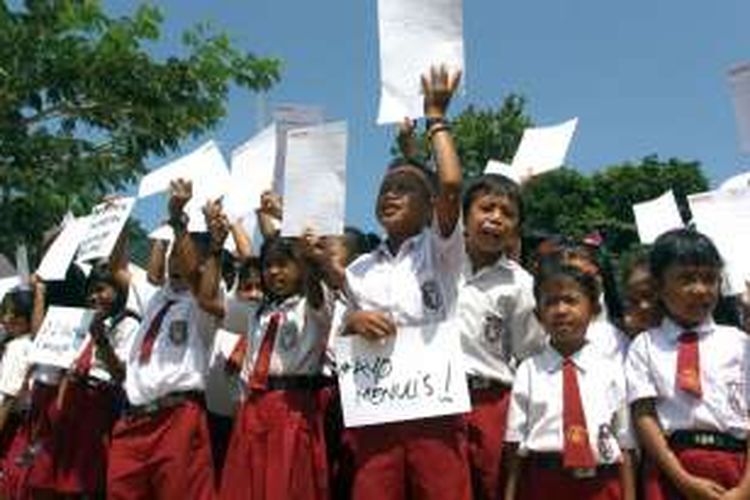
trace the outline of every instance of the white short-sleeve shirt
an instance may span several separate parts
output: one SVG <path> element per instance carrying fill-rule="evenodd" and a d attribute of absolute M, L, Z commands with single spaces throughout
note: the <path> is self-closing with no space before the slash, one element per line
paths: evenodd
<path fill-rule="evenodd" d="M 195 299 L 189 291 L 174 292 L 168 286 L 159 290 L 149 302 L 142 322 L 127 348 L 125 389 L 130 403 L 134 405 L 143 405 L 154 401 L 170 393 L 204 389 L 209 353 L 213 340 L 213 335 L 220 322 L 217 318 L 202 310 Z M 165 315 L 154 344 L 150 360 L 142 365 L 139 358 L 144 337 L 157 313 L 170 300 L 176 301 Z"/>
<path fill-rule="evenodd" d="M 0 395 L 4 399 L 8 397 L 23 399 L 24 394 L 28 394 L 29 371 L 31 367 L 30 356 L 33 345 L 33 340 L 30 334 L 24 334 L 7 341 L 4 352 L 0 361 Z M 15 407 L 21 407 L 29 401 L 19 401 Z"/>
<path fill-rule="evenodd" d="M 282 314 L 271 354 L 268 374 L 274 376 L 297 375 L 320 375 L 331 326 L 332 302 L 327 299 L 319 309 L 313 309 L 306 298 L 296 294 L 277 304 L 267 306 L 257 314 L 252 314 L 248 340 L 248 350 L 242 372 L 242 380 L 248 381 L 255 365 L 271 316 L 277 313 Z"/>
<path fill-rule="evenodd" d="M 117 358 L 124 363 L 128 356 L 128 350 L 131 344 L 131 340 L 137 333 L 140 326 L 140 320 L 130 315 L 126 315 L 113 326 L 114 318 L 107 318 L 104 322 L 104 327 L 109 339 L 109 341 Z M 106 368 L 106 364 L 98 347 L 95 344 L 91 368 L 88 374 L 91 377 L 106 382 L 112 382 L 112 376 Z M 82 344 L 76 357 L 76 362 L 80 357 L 84 351 L 93 340 L 90 336 Z"/>
<path fill-rule="evenodd" d="M 561 453 L 564 448 L 563 415 L 563 358 L 552 346 L 547 346 L 542 352 L 522 362 L 517 371 L 513 387 L 505 441 L 519 444 L 519 454 L 525 455 L 530 452 Z M 598 464 L 619 463 L 623 450 L 634 448 L 634 439 L 627 406 L 625 379 L 621 363 L 604 357 L 589 342 L 571 357 L 577 369 L 577 378 L 591 447 Z"/>
<path fill-rule="evenodd" d="M 457 317 L 457 324 L 460 331 L 467 373 L 497 380 L 510 386 L 513 381 L 515 370 L 520 361 L 544 348 L 546 337 L 534 314 L 535 302 L 533 295 L 533 279 L 519 264 L 502 257 L 496 263 L 472 273 L 470 261 L 466 259 L 459 283 Z"/>
<path fill-rule="evenodd" d="M 734 327 L 718 325 L 710 320 L 690 330 L 698 334 L 701 382 L 703 397 L 699 399 L 677 388 L 676 373 L 679 344 L 678 338 L 685 330 L 669 319 L 665 319 L 660 326 L 640 334 L 632 342 L 628 353 L 626 365 L 628 385 L 628 398 L 631 403 L 643 399 L 655 399 L 657 413 L 661 426 L 667 434 L 677 430 L 703 430 L 729 433 L 741 440 L 746 438 L 750 421 L 748 417 L 750 398 L 750 336 Z"/>
<path fill-rule="evenodd" d="M 418 325 L 442 321 L 454 315 L 458 293 L 458 277 L 463 264 L 464 254 L 463 232 L 460 222 L 448 238 L 441 237 L 436 221 L 432 227 L 425 228 L 422 232 L 404 241 L 395 256 L 389 251 L 386 241 L 372 252 L 361 256 L 346 268 L 346 293 L 352 310 L 382 311 L 389 313 L 397 324 Z"/>
<path fill-rule="evenodd" d="M 617 360 L 624 365 L 630 343 L 630 339 L 620 330 L 607 320 L 605 313 L 600 313 L 591 323 L 587 331 L 587 339 L 607 357 Z"/>

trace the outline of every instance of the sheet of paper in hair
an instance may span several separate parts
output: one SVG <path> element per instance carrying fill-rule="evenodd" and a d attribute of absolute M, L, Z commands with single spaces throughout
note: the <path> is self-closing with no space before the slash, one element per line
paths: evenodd
<path fill-rule="evenodd" d="M 78 218 L 69 218 L 58 235 L 50 246 L 37 269 L 36 274 L 45 281 L 61 281 L 65 279 L 67 271 L 71 264 L 79 247 L 80 243 L 88 231 L 90 226 L 90 216 L 86 216 Z"/>
<path fill-rule="evenodd" d="M 282 236 L 301 236 L 308 228 L 320 235 L 331 235 L 342 234 L 344 227 L 346 179 L 347 137 L 347 123 L 342 121 L 289 130 L 287 143 L 288 147 L 284 180 L 285 188 L 284 206 L 281 232 Z"/>
<path fill-rule="evenodd" d="M 339 383 L 345 426 L 353 427 L 463 413 L 471 408 L 464 368 L 459 336 L 455 335 L 455 328 L 451 321 L 427 325 L 400 327 L 397 334 L 381 343 L 367 340 L 360 336 L 339 337 L 335 344 Z"/>
<path fill-rule="evenodd" d="M 423 99 L 421 89 L 421 76 L 429 71 L 432 66 L 446 65 L 451 71 L 464 70 L 463 13 L 462 0 L 378 0 L 378 12 L 381 90 L 377 124 L 400 123 L 405 117 L 416 118 L 423 116 Z"/>
<path fill-rule="evenodd" d="M 94 207 L 89 217 L 88 228 L 79 245 L 77 257 L 78 261 L 85 262 L 109 257 L 114 248 L 135 204 L 135 197 L 129 198 L 120 198 L 108 203 L 103 203 Z"/>
<path fill-rule="evenodd" d="M 527 179 L 546 172 L 560 168 L 565 162 L 570 145 L 578 124 L 578 118 L 574 118 L 560 124 L 546 127 L 528 128 L 524 131 L 523 136 L 512 162 L 512 167 L 521 179 Z"/>
<path fill-rule="evenodd" d="M 662 234 L 670 230 L 684 226 L 673 191 L 669 190 L 657 198 L 632 205 L 640 241 L 644 244 L 651 244 Z"/>
<path fill-rule="evenodd" d="M 740 148 L 744 153 L 750 154 L 750 62 L 745 62 L 732 67 L 729 71 L 729 80 L 735 111 L 738 129 Z"/>
<path fill-rule="evenodd" d="M 688 200 L 695 225 L 698 230 L 711 238 L 719 250 L 724 261 L 729 287 L 726 293 L 731 295 L 743 293 L 745 289 L 745 280 L 750 279 L 750 225 L 750 187 L 738 189 L 720 190 L 696 194 L 688 196 Z"/>
<path fill-rule="evenodd" d="M 170 182 L 181 178 L 192 181 L 193 194 L 192 198 L 184 208 L 189 218 L 189 231 L 194 232 L 205 231 L 205 223 L 202 212 L 203 207 L 207 201 L 222 198 L 228 190 L 230 179 L 229 171 L 224 157 L 216 143 L 210 140 L 190 153 L 179 158 L 151 172 L 142 178 L 139 188 L 138 197 L 142 198 L 169 190 Z"/>
<path fill-rule="evenodd" d="M 30 357 L 32 363 L 49 365 L 64 368 L 71 367 L 88 334 L 89 328 L 94 316 L 94 311 L 89 309 L 54 306 L 50 306 L 40 328 L 35 337 Z"/>
<path fill-rule="evenodd" d="M 275 193 L 284 196 L 284 171 L 286 163 L 287 145 L 288 132 L 296 128 L 307 127 L 324 123 L 324 110 L 322 106 L 285 103 L 275 106 L 272 114 L 273 120 L 276 126 L 276 158 L 272 189 Z"/>

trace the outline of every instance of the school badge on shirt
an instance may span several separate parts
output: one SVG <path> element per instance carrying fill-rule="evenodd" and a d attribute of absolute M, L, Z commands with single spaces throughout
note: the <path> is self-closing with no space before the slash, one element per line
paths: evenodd
<path fill-rule="evenodd" d="M 610 463 L 614 462 L 616 450 L 612 441 L 616 442 L 612 426 L 608 424 L 603 424 L 599 426 L 597 440 L 597 447 L 600 457 L 603 462 Z"/>
<path fill-rule="evenodd" d="M 188 333 L 188 326 L 187 321 L 183 320 L 175 320 L 170 323 L 169 330 L 169 338 L 173 345 L 182 345 L 186 342 Z"/>
<path fill-rule="evenodd" d="M 292 321 L 285 321 L 282 326 L 279 339 L 279 343 L 282 350 L 289 351 L 295 348 L 299 341 L 299 328 L 296 322 Z"/>
<path fill-rule="evenodd" d="M 439 285 L 436 281 L 431 279 L 432 280 L 425 281 L 421 286 L 421 290 L 423 306 L 431 313 L 436 313 L 443 309 L 443 299 Z"/>

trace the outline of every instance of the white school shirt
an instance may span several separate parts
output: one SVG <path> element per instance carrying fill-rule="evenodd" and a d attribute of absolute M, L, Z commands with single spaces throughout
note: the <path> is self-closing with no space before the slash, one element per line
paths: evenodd
<path fill-rule="evenodd" d="M 602 352 L 603 356 L 616 360 L 624 365 L 630 343 L 630 339 L 620 330 L 607 320 L 606 313 L 602 312 L 591 322 L 587 331 L 587 340 Z"/>
<path fill-rule="evenodd" d="M 466 259 L 459 283 L 457 317 L 457 323 L 461 336 L 465 367 L 468 374 L 490 378 L 512 386 L 516 366 L 525 358 L 541 350 L 546 344 L 546 336 L 534 314 L 533 278 L 518 264 L 504 257 L 489 266 L 472 273 L 470 260 Z"/>
<path fill-rule="evenodd" d="M 718 325 L 710 319 L 699 326 L 690 330 L 699 335 L 700 373 L 703 396 L 700 400 L 677 388 L 676 371 L 680 335 L 686 330 L 667 318 L 658 327 L 639 334 L 631 343 L 626 364 L 628 387 L 628 398 L 631 403 L 643 399 L 655 398 L 657 415 L 661 426 L 667 434 L 677 430 L 703 430 L 727 433 L 739 439 L 746 439 L 749 422 L 748 416 L 750 392 L 750 337 L 745 333 L 733 327 Z"/>
<path fill-rule="evenodd" d="M 196 300 L 189 291 L 173 292 L 168 285 L 158 291 L 150 301 L 143 319 L 127 350 L 126 375 L 124 386 L 129 402 L 134 405 L 145 405 L 173 392 L 202 391 L 205 387 L 205 376 L 208 365 L 209 352 L 219 320 L 201 309 Z M 154 318 L 168 300 L 176 301 L 165 315 L 153 346 L 152 354 L 148 363 L 142 364 L 139 360 L 143 339 Z"/>
<path fill-rule="evenodd" d="M 30 402 L 29 397 L 29 381 L 28 374 L 31 367 L 30 357 L 33 346 L 33 340 L 31 334 L 23 334 L 7 342 L 0 364 L 0 401 L 4 401 L 7 397 L 16 398 L 22 398 L 14 403 L 14 409 L 21 409 L 29 406 Z"/>
<path fill-rule="evenodd" d="M 129 315 L 125 315 L 112 329 L 113 318 L 107 318 L 104 322 L 104 328 L 117 359 L 124 363 L 128 356 L 131 340 L 137 333 L 140 326 L 140 321 Z M 88 376 L 104 382 L 112 382 L 112 377 L 108 370 L 98 347 L 95 344 L 91 368 L 89 371 Z M 94 340 L 89 335 L 81 345 L 76 355 L 73 368 L 86 348 Z"/>
<path fill-rule="evenodd" d="M 299 375 L 317 375 L 321 374 L 324 355 L 331 326 L 332 300 L 325 292 L 326 299 L 319 309 L 313 309 L 306 298 L 300 295 L 289 297 L 278 304 L 266 306 L 259 314 L 253 314 L 250 319 L 251 323 L 248 340 L 248 350 L 242 372 L 242 379 L 247 383 L 250 379 L 271 317 L 278 312 L 282 315 L 278 328 L 270 359 L 268 374 L 274 376 Z"/>
<path fill-rule="evenodd" d="M 206 377 L 206 385 L 205 392 L 207 409 L 212 413 L 229 417 L 233 416 L 242 393 L 240 381 L 236 375 L 227 375 L 226 370 L 226 364 L 243 335 L 248 335 L 250 317 L 257 311 L 258 303 L 241 300 L 236 297 L 231 297 L 226 300 L 226 314 L 222 323 L 222 328 L 217 330 L 209 358 L 209 365 Z"/>
<path fill-rule="evenodd" d="M 553 453 L 562 453 L 564 446 L 563 419 L 563 358 L 555 349 L 548 345 L 542 352 L 522 362 L 517 371 L 512 392 L 505 441 L 519 444 L 519 454 L 525 455 L 530 452 Z M 623 449 L 633 449 L 634 441 L 627 403 L 625 377 L 621 363 L 602 357 L 600 351 L 588 343 L 571 357 L 577 369 L 577 379 L 591 447 L 598 464 L 610 464 L 620 462 Z"/>
<path fill-rule="evenodd" d="M 342 292 L 337 290 L 333 292 L 333 306 L 331 324 L 323 361 L 322 374 L 326 376 L 335 376 L 337 372 L 336 351 L 335 345 L 338 337 L 339 337 L 344 326 L 344 320 L 349 307 L 347 299 Z"/>
<path fill-rule="evenodd" d="M 403 242 L 396 255 L 392 255 L 385 242 L 372 252 L 361 256 L 346 268 L 346 293 L 352 310 L 382 311 L 390 314 L 396 324 L 416 325 L 434 323 L 452 317 L 455 311 L 458 291 L 458 277 L 463 264 L 464 254 L 463 230 L 460 221 L 448 238 L 441 237 L 436 221 L 432 227 L 425 228 L 422 232 Z"/>

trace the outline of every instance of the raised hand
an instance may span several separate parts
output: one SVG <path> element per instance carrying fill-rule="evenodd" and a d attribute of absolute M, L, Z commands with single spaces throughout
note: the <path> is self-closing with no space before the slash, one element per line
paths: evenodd
<path fill-rule="evenodd" d="M 178 179 L 170 182 L 169 195 L 169 211 L 170 217 L 179 217 L 183 212 L 185 205 L 189 202 L 192 197 L 192 182 L 184 179 Z"/>
<path fill-rule="evenodd" d="M 421 77 L 423 94 L 424 94 L 424 112 L 426 117 L 430 119 L 440 119 L 445 117 L 446 111 L 452 97 L 458 87 L 461 77 L 461 72 L 459 71 L 449 74 L 447 67 L 441 64 L 440 68 L 433 66 L 429 73 Z"/>

